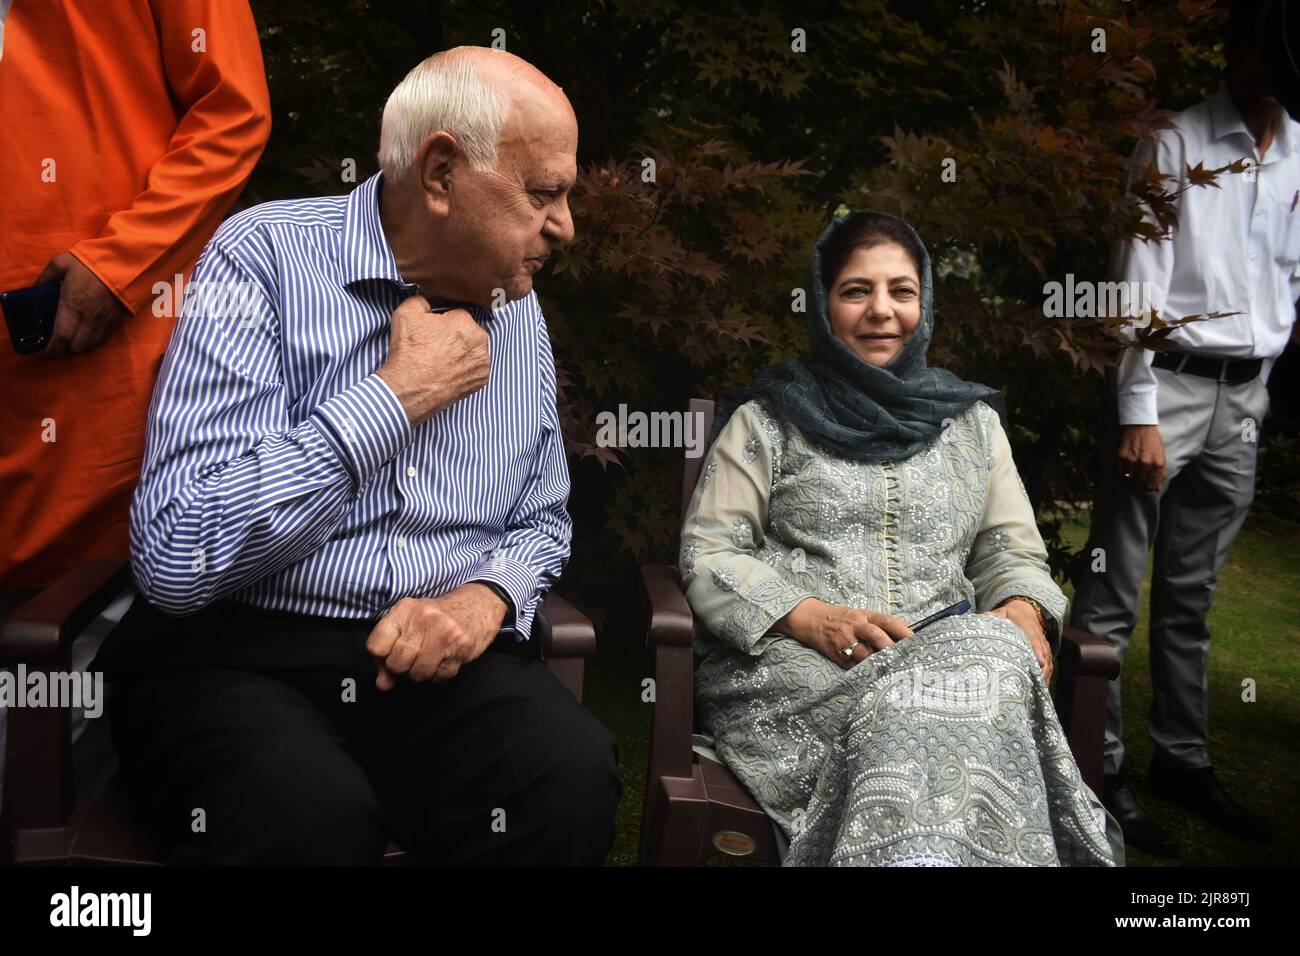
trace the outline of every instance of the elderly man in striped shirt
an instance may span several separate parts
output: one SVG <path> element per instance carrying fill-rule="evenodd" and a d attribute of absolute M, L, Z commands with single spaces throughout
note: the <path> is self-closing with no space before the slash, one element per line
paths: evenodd
<path fill-rule="evenodd" d="M 379 173 L 345 197 L 266 203 L 230 219 L 214 236 L 199 261 L 153 397 L 143 471 L 131 513 L 132 569 L 141 595 L 99 659 L 114 681 L 113 735 L 125 772 L 165 828 L 174 862 L 365 864 L 378 862 L 391 835 L 418 859 L 439 863 L 600 863 L 611 844 L 620 786 L 614 738 L 534 660 L 509 650 L 530 636 L 535 611 L 569 557 L 568 476 L 557 416 L 554 362 L 532 279 L 550 253 L 574 236 L 567 196 L 576 175 L 577 120 L 561 89 L 527 63 L 505 52 L 459 47 L 419 63 L 393 92 L 383 112 Z"/>

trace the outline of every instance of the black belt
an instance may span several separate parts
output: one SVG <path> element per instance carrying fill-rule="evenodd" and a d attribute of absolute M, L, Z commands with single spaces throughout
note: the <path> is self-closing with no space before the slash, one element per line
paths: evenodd
<path fill-rule="evenodd" d="M 1230 384 L 1240 384 L 1254 380 L 1261 370 L 1263 360 L 1259 358 L 1249 359 L 1235 359 L 1213 358 L 1175 350 L 1156 352 L 1152 362 L 1153 367 L 1171 370 L 1177 373 L 1189 374 L 1212 379 Z"/>

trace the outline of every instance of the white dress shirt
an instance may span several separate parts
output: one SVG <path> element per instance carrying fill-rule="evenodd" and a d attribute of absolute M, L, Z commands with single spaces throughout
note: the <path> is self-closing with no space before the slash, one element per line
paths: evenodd
<path fill-rule="evenodd" d="M 1167 339 L 1174 348 L 1211 357 L 1264 359 L 1261 373 L 1265 380 L 1289 340 L 1300 282 L 1300 125 L 1284 113 L 1263 156 L 1225 88 L 1221 87 L 1213 96 L 1176 115 L 1173 128 L 1161 130 L 1155 140 L 1141 140 L 1133 157 L 1175 178 L 1164 185 L 1169 190 L 1188 188 L 1175 200 L 1179 223 L 1171 228 L 1171 238 L 1147 242 L 1140 239 L 1118 245 L 1113 271 L 1118 280 L 1149 283 L 1150 305 L 1165 320 L 1215 312 L 1234 312 L 1239 314 L 1192 323 L 1174 330 Z M 1130 348 L 1124 354 L 1117 377 L 1120 424 L 1158 424 L 1156 379 L 1150 349 Z M 1199 163 L 1209 171 L 1241 159 L 1257 164 L 1248 174 L 1220 173 L 1214 186 L 1187 186 L 1186 169 Z"/>

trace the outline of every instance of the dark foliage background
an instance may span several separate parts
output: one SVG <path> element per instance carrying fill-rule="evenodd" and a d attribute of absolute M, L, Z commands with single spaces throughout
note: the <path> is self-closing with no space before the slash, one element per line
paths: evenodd
<path fill-rule="evenodd" d="M 407 70 L 432 52 L 459 44 L 492 45 L 495 37 L 564 86 L 580 118 L 580 181 L 571 198 L 578 238 L 537 280 L 561 373 L 561 404 L 573 475 L 574 555 L 561 587 L 596 618 L 634 606 L 636 564 L 676 561 L 681 450 L 596 448 L 596 414 L 621 404 L 645 411 L 683 409 L 688 399 L 746 382 L 769 363 L 799 353 L 805 341 L 801 316 L 791 312 L 792 289 L 807 286 L 811 244 L 837 207 L 878 208 L 903 215 L 916 225 L 936 259 L 936 333 L 929 362 L 1006 390 L 1015 453 L 1058 570 L 1065 567 L 1058 520 L 1070 505 L 1088 503 L 1103 393 L 1101 371 L 1115 356 L 1116 334 L 1101 321 L 1044 319 L 1042 284 L 1068 274 L 1102 281 L 1109 245 L 1136 225 L 1122 194 L 1134 138 L 1162 123 L 1157 107 L 1180 110 L 1212 92 L 1220 80 L 1223 13 L 1211 0 L 1168 2 L 1053 0 L 849 0 L 772 6 L 647 0 L 500 3 L 417 0 L 254 0 L 274 106 L 274 135 L 244 202 L 348 190 L 344 159 L 355 160 L 357 182 L 372 172 L 384 98 Z M 1299 514 L 1297 405 L 1280 391 L 1294 365 L 1293 348 L 1273 376 L 1274 408 L 1264 428 L 1258 507 Z M 1146 191 L 1157 208 L 1171 197 L 1157 180 Z M 940 176 L 947 157 L 955 161 L 955 183 Z M 646 158 L 655 160 L 655 182 L 643 179 Z M 805 50 L 793 50 L 795 30 L 805 30 Z M 1104 30 L 1105 52 L 1095 51 L 1097 29 Z"/>

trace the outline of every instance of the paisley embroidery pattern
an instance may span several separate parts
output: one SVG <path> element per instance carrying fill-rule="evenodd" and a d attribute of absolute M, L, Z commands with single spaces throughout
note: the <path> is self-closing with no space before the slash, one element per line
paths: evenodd
<path fill-rule="evenodd" d="M 725 635 L 746 640 L 755 632 L 764 633 L 796 603 L 808 594 L 804 591 L 787 584 L 778 577 L 765 578 L 756 586 L 740 591 L 739 599 L 734 602 L 733 609 L 720 630 Z M 718 582 L 720 587 L 735 584 L 734 580 Z"/>

